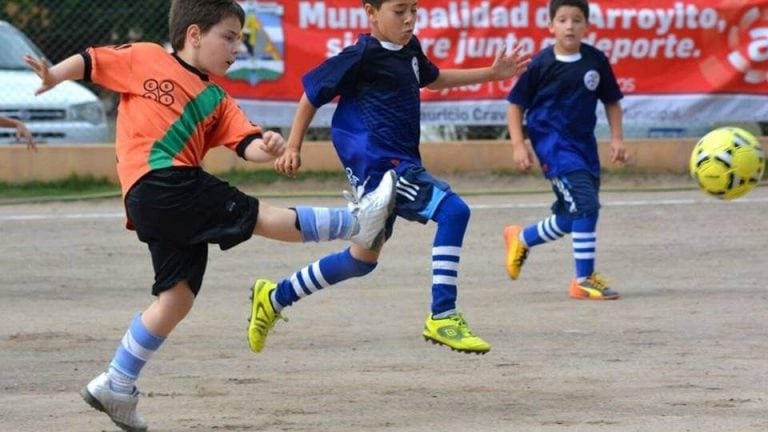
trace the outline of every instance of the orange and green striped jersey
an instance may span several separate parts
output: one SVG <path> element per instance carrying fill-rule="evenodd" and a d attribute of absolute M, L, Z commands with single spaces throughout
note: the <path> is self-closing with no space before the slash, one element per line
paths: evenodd
<path fill-rule="evenodd" d="M 251 123 L 235 102 L 221 87 L 209 80 L 207 76 L 154 43 L 136 43 L 122 46 L 92 47 L 82 53 L 85 61 L 85 79 L 120 94 L 116 131 L 117 170 L 123 197 L 142 176 L 153 170 L 175 166 L 199 167 L 208 150 L 217 146 L 225 146 L 235 151 L 238 145 L 251 137 L 260 136 L 261 128 Z"/>

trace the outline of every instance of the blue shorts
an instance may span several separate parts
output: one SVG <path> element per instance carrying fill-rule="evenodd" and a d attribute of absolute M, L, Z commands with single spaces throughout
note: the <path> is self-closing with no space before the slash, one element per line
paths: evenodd
<path fill-rule="evenodd" d="M 386 237 L 389 238 L 392 234 L 394 222 L 397 216 L 424 224 L 433 218 L 434 214 L 442 201 L 453 192 L 447 182 L 434 177 L 421 166 L 413 166 L 401 173 L 397 182 L 397 192 L 395 209 L 386 226 Z"/>
<path fill-rule="evenodd" d="M 588 171 L 584 170 L 578 170 L 551 179 L 553 190 L 557 198 L 551 208 L 553 214 L 572 218 L 588 216 L 597 213 L 601 207 L 599 199 L 600 178 L 595 176 Z"/>

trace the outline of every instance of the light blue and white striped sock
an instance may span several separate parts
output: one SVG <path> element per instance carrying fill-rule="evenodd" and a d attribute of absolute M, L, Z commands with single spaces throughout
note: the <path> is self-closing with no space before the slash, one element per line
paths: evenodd
<path fill-rule="evenodd" d="M 153 335 L 143 324 L 141 320 L 141 314 L 136 314 L 133 319 L 118 348 L 109 366 L 108 375 L 110 379 L 110 387 L 116 392 L 130 394 L 133 390 L 142 368 L 154 353 L 164 343 L 165 338 Z"/>
<path fill-rule="evenodd" d="M 296 207 L 295 210 L 297 214 L 298 222 L 298 227 L 302 234 L 304 242 L 311 242 L 328 241 L 338 239 L 348 239 L 357 233 L 358 225 L 355 217 L 345 208 Z"/>

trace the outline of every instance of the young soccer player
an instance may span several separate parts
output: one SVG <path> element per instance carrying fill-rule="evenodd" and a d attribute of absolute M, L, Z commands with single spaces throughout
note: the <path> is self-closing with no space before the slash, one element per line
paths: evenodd
<path fill-rule="evenodd" d="M 517 279 L 530 248 L 571 234 L 576 274 L 570 285 L 570 296 L 577 299 L 609 300 L 618 298 L 619 294 L 608 286 L 605 278 L 595 272 L 596 228 L 599 210 L 600 165 L 594 129 L 596 121 L 595 111 L 598 99 L 604 103 L 611 131 L 610 156 L 612 162 L 625 162 L 627 155 L 622 139 L 622 111 L 619 100 L 623 97 L 606 56 L 594 47 L 581 43 L 588 26 L 589 8 L 586 0 L 551 0 L 549 7 L 550 19 L 549 28 L 555 39 L 555 44 L 537 54 L 527 70 L 520 78 L 509 94 L 508 123 L 515 163 L 520 170 L 528 171 L 534 158 L 524 143 L 522 119 L 525 112 L 528 135 L 545 177 L 551 181 L 556 198 L 551 216 L 524 228 L 517 225 L 507 226 L 504 231 L 506 250 L 506 269 L 511 279 Z"/>
<path fill-rule="evenodd" d="M 16 135 L 18 142 L 23 140 L 26 144 L 28 150 L 36 150 L 36 144 L 32 135 L 26 126 L 22 121 L 6 117 L 0 116 L 0 128 L 12 128 L 16 130 Z"/>
<path fill-rule="evenodd" d="M 145 431 L 147 422 L 137 414 L 138 392 L 135 383 L 142 368 L 173 330 L 189 312 L 200 289 L 206 267 L 208 242 L 227 250 L 248 239 L 254 234 L 285 241 L 323 241 L 346 238 L 369 248 L 382 233 L 394 203 L 395 173 L 385 174 L 381 186 L 364 197 L 356 195 L 350 210 L 300 207 L 289 209 L 274 207 L 245 194 L 201 169 L 201 160 L 210 148 L 223 144 L 248 161 L 268 161 L 285 151 L 282 136 L 252 124 L 222 88 L 209 80 L 209 74 L 222 75 L 235 60 L 244 19 L 244 12 L 236 0 L 173 0 L 170 11 L 170 37 L 175 53 L 169 54 L 160 45 L 145 43 L 107 47 L 92 47 L 50 68 L 44 62 L 27 55 L 26 60 L 42 79 L 41 93 L 68 79 L 84 79 L 121 93 L 116 142 L 117 168 L 124 198 L 129 225 L 135 228 L 138 238 L 149 246 L 155 273 L 155 281 L 152 291 L 156 298 L 145 311 L 133 318 L 105 373 L 92 380 L 82 391 L 83 399 L 93 407 L 106 413 L 115 424 L 127 431 Z"/>
<path fill-rule="evenodd" d="M 501 51 L 490 67 L 463 70 L 451 69 L 440 70 L 426 57 L 414 32 L 417 10 L 417 0 L 364 0 L 363 4 L 370 23 L 371 33 L 360 36 L 357 43 L 319 65 L 303 77 L 304 93 L 300 101 L 287 144 L 286 153 L 275 161 L 276 170 L 287 175 L 295 176 L 301 165 L 300 153 L 305 132 L 318 108 L 340 96 L 332 122 L 332 141 L 352 187 L 367 190 L 378 186 L 385 172 L 394 168 L 398 175 L 395 215 L 424 224 L 431 220 L 437 223 L 432 252 L 432 306 L 422 331 L 425 338 L 458 351 L 484 353 L 490 350 L 490 345 L 472 332 L 456 304 L 458 271 L 462 244 L 470 216 L 470 208 L 446 183 L 432 176 L 423 166 L 419 152 L 420 130 L 420 88 L 439 89 L 510 78 L 524 69 L 530 60 L 529 55 L 520 55 L 517 47 L 508 55 Z M 370 273 L 376 267 L 381 245 L 371 248 L 356 245 L 311 264 L 276 284 L 266 280 L 257 281 L 254 287 L 253 308 L 262 312 L 260 324 L 249 329 L 249 342 L 254 351 L 262 350 L 268 332 L 283 309 L 302 298 L 328 286 Z M 387 238 L 393 233 L 394 215 L 387 225 Z"/>

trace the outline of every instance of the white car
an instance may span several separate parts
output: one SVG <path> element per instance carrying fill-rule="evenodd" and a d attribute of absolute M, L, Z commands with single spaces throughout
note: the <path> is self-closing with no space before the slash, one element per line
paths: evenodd
<path fill-rule="evenodd" d="M 103 104 L 94 93 L 78 83 L 69 81 L 61 83 L 53 89 L 36 97 L 35 92 L 40 85 L 40 79 L 23 61 L 22 56 L 27 53 L 40 57 L 44 56 L 40 50 L 16 28 L 4 21 L 0 21 L 0 91 L 0 116 L 15 118 L 24 122 L 39 144 L 90 143 L 107 143 L 113 140 L 108 137 L 108 128 Z M 0 128 L 0 146 L 16 142 L 15 130 Z"/>

